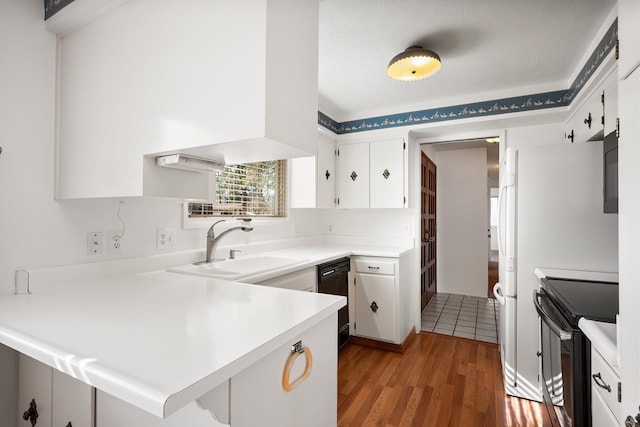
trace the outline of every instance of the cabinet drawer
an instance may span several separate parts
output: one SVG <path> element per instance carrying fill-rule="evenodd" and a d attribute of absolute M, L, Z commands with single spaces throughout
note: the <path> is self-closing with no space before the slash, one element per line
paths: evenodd
<path fill-rule="evenodd" d="M 592 387 L 592 405 L 591 409 L 592 413 L 592 426 L 597 427 L 614 427 L 620 425 L 609 408 L 599 392 L 595 389 L 599 388 L 594 384 Z"/>
<path fill-rule="evenodd" d="M 591 381 L 593 390 L 600 395 L 610 410 L 618 420 L 623 419 L 622 414 L 622 404 L 618 400 L 618 389 L 619 377 L 597 351 L 593 349 L 592 354 L 592 370 Z"/>
<path fill-rule="evenodd" d="M 365 273 L 376 274 L 395 275 L 395 263 L 391 261 L 360 260 L 355 260 L 355 268 L 356 272 Z"/>

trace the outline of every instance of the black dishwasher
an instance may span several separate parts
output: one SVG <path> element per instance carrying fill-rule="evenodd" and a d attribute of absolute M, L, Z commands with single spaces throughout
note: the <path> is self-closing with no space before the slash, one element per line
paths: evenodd
<path fill-rule="evenodd" d="M 348 273 L 350 270 L 350 261 L 348 257 L 344 257 L 321 264 L 317 266 L 317 287 L 318 293 L 330 294 L 344 296 L 347 298 L 347 305 L 341 308 L 338 312 L 338 349 L 342 348 L 349 338 L 348 281 Z"/>

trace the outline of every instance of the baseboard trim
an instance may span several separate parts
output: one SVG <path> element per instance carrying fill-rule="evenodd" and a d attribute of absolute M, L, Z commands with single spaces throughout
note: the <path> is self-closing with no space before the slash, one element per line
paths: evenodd
<path fill-rule="evenodd" d="M 376 349 L 398 353 L 403 354 L 416 336 L 415 328 L 412 329 L 401 344 L 397 344 L 365 338 L 364 337 L 352 336 L 349 338 L 349 342 L 353 344 Z"/>

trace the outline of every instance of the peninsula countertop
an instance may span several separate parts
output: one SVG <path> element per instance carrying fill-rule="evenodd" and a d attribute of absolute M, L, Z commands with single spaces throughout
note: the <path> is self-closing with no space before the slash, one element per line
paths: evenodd
<path fill-rule="evenodd" d="M 168 272 L 152 272 L 59 286 L 31 294 L 22 294 L 0 297 L 0 342 L 18 351 L 155 415 L 164 418 L 227 380 L 318 322 L 330 316 L 347 303 L 344 297 L 252 285 Z"/>

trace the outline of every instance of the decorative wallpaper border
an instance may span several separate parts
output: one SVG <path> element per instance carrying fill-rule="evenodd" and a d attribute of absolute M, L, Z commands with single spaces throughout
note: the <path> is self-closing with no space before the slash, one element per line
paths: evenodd
<path fill-rule="evenodd" d="M 511 113 L 529 111 L 568 106 L 592 76 L 594 72 L 602 63 L 611 50 L 615 48 L 618 32 L 618 22 L 616 18 L 574 81 L 569 89 L 472 103 L 395 114 L 342 122 L 335 121 L 322 112 L 318 111 L 318 124 L 338 135 L 366 131 L 427 123 Z"/>

